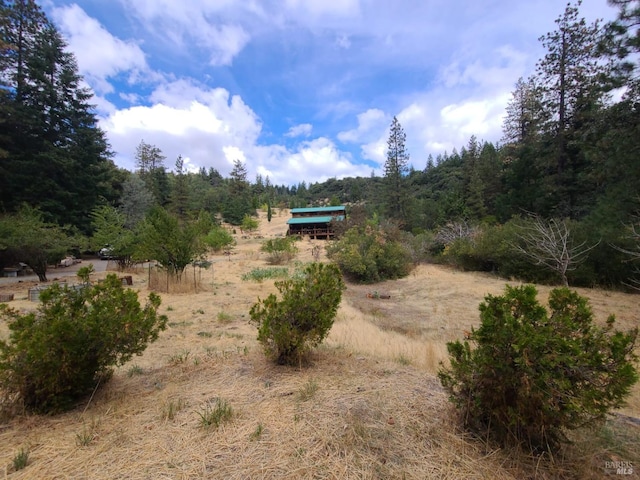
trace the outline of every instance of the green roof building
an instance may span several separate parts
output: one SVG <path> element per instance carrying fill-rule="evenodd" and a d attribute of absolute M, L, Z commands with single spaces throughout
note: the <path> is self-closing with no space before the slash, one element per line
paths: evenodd
<path fill-rule="evenodd" d="M 288 227 L 287 235 L 292 235 L 309 236 L 310 238 L 325 239 L 333 238 L 334 234 L 332 226 L 332 221 L 343 221 L 346 215 L 346 210 L 345 206 L 336 206 L 332 207 L 320 207 L 298 208 L 291 209 L 292 218 L 287 221 Z"/>

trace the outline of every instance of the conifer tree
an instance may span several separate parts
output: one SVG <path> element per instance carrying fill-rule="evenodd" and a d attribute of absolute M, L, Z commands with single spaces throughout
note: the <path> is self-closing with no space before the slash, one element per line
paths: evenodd
<path fill-rule="evenodd" d="M 389 138 L 387 142 L 387 158 L 384 165 L 385 195 L 385 208 L 387 215 L 398 220 L 403 223 L 406 223 L 406 218 L 408 194 L 408 186 L 405 178 L 409 170 L 409 154 L 406 148 L 406 135 L 398 119 L 394 116 L 390 128 Z"/>
<path fill-rule="evenodd" d="M 115 167 L 109 158 L 111 154 L 103 132 L 99 128 L 90 100 L 93 93 L 83 86 L 74 56 L 66 51 L 67 45 L 57 30 L 33 0 L 17 0 L 0 4 L 0 110 L 6 114 L 3 125 L 4 134 L 0 138 L 0 152 L 3 158 L 3 182 L 13 188 L 0 190 L 0 203 L 5 211 L 17 211 L 24 202 L 38 207 L 47 221 L 72 224 L 86 232 L 90 229 L 89 213 L 102 197 L 112 201 L 115 195 L 109 186 L 116 173 Z"/>

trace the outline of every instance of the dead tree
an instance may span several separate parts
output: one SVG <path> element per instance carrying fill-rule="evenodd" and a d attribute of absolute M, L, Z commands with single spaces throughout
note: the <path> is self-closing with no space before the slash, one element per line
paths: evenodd
<path fill-rule="evenodd" d="M 514 245 L 515 249 L 533 261 L 537 265 L 543 265 L 557 273 L 560 277 L 564 286 L 568 286 L 567 272 L 575 270 L 579 264 L 586 260 L 589 251 L 596 247 L 600 241 L 589 247 L 586 241 L 574 246 L 568 221 L 555 219 L 545 220 L 537 216 L 532 216 L 532 221 L 524 226 L 518 236 L 522 243 Z"/>
<path fill-rule="evenodd" d="M 629 234 L 630 239 L 635 242 L 635 249 L 633 250 L 622 248 L 616 245 L 611 244 L 612 247 L 621 252 L 630 256 L 629 261 L 635 261 L 640 260 L 640 217 L 638 217 L 636 224 L 632 224 L 628 226 Z M 640 268 L 636 268 L 635 273 L 638 277 L 629 279 L 629 283 L 624 284 L 636 290 L 640 290 Z"/>

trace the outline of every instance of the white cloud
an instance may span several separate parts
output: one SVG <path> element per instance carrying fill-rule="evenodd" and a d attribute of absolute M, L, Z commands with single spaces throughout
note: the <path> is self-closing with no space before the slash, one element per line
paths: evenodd
<path fill-rule="evenodd" d="M 261 7 L 252 2 L 245 2 L 241 5 L 225 0 L 216 2 L 197 0 L 190 2 L 177 2 L 170 0 L 137 0 L 133 2 L 122 0 L 123 6 L 137 16 L 148 31 L 154 32 L 156 40 L 186 52 L 192 50 L 194 45 L 208 54 L 210 64 L 214 66 L 227 66 L 232 64 L 233 60 L 250 41 L 251 37 L 244 27 L 230 18 L 245 10 L 254 15 L 263 16 Z"/>
<path fill-rule="evenodd" d="M 285 135 L 287 137 L 297 137 L 302 136 L 306 137 L 310 136 L 313 128 L 311 124 L 307 123 L 292 126 L 289 130 Z"/>
<path fill-rule="evenodd" d="M 304 181 L 308 182 L 312 179 L 323 181 L 331 177 L 360 176 L 368 174 L 363 165 L 354 165 L 349 154 L 339 151 L 331 140 L 321 137 L 313 140 L 301 143 L 294 152 L 288 154 L 285 159 L 285 165 L 281 165 L 280 169 L 287 171 L 290 178 L 296 179 L 297 182 Z"/>
<path fill-rule="evenodd" d="M 102 120 L 101 126 L 107 133 L 113 149 L 118 153 L 117 160 L 125 166 L 132 169 L 135 148 L 142 139 L 159 147 L 170 160 L 180 154 L 189 158 L 195 167 L 212 166 L 225 173 L 229 171 L 228 155 L 236 155 L 255 144 L 261 130 L 261 123 L 253 111 L 237 96 L 231 96 L 225 89 L 219 88 L 206 90 L 184 80 L 159 86 L 151 95 L 152 105 L 146 106 L 140 105 L 118 110 L 112 113 Z M 184 97 L 178 94 L 186 88 L 190 94 Z"/>
<path fill-rule="evenodd" d="M 352 16 L 356 14 L 360 11 L 359 0 L 342 0 L 338 1 L 316 0 L 286 0 L 285 4 L 290 10 L 315 17 L 324 16 Z"/>
<path fill-rule="evenodd" d="M 358 127 L 348 131 L 340 132 L 338 135 L 338 139 L 343 142 L 348 142 L 355 143 L 365 141 L 370 138 L 372 133 L 376 133 L 389 122 L 388 121 L 387 117 L 382 110 L 373 108 L 357 115 Z"/>
<path fill-rule="evenodd" d="M 69 43 L 69 46 L 76 56 L 80 73 L 90 82 L 94 90 L 99 93 L 110 93 L 114 91 L 113 86 L 109 83 L 109 78 L 124 72 L 148 71 L 145 55 L 139 46 L 135 42 L 122 40 L 112 35 L 96 20 L 88 16 L 84 10 L 76 4 L 54 9 L 53 16 Z"/>
<path fill-rule="evenodd" d="M 210 63 L 215 66 L 222 65 L 230 65 L 233 59 L 244 47 L 249 41 L 250 37 L 243 28 L 236 25 L 222 25 L 220 26 L 209 26 L 205 35 L 201 35 L 200 39 L 205 46 L 209 47 L 213 47 L 210 57 Z"/>
<path fill-rule="evenodd" d="M 323 137 L 299 143 L 290 150 L 280 145 L 259 145 L 258 140 L 261 130 L 261 122 L 252 110 L 237 96 L 230 96 L 228 91 L 222 88 L 208 89 L 183 80 L 159 86 L 152 94 L 153 104 L 149 106 L 138 105 L 116 111 L 103 119 L 101 125 L 105 130 L 113 148 L 118 154 L 116 160 L 120 165 L 133 169 L 135 149 L 141 140 L 159 147 L 166 157 L 165 166 L 170 167 L 179 154 L 189 160 L 185 168 L 194 171 L 202 167 L 214 167 L 224 175 L 228 175 L 235 159 L 245 163 L 250 177 L 258 173 L 264 176 L 268 175 L 273 184 L 286 184 L 336 177 L 368 174 L 367 168 L 361 165 L 355 165 L 349 154 L 339 151 L 333 142 Z M 304 124 L 291 128 L 299 134 L 310 134 L 311 124 Z M 184 97 L 178 92 L 189 92 Z"/>

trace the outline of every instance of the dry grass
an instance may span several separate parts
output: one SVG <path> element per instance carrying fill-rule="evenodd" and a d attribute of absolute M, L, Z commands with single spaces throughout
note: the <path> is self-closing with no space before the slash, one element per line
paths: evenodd
<path fill-rule="evenodd" d="M 639 427 L 620 415 L 596 432 L 576 432 L 574 445 L 545 458 L 529 458 L 517 452 L 494 448 L 459 431 L 447 399 L 434 375 L 440 361 L 446 359 L 446 341 L 461 338 L 478 320 L 478 305 L 487 293 L 502 293 L 505 281 L 487 275 L 462 273 L 434 265 L 419 266 L 409 278 L 374 286 L 377 291 L 390 295 L 388 299 L 366 298 L 372 286 L 349 285 L 337 319 L 325 345 L 315 352 L 311 366 L 301 370 L 270 365 L 261 353 L 254 328 L 248 322 L 248 310 L 255 301 L 275 291 L 272 279 L 259 283 L 241 280 L 242 276 L 267 264 L 260 251 L 260 237 L 239 238 L 233 255 L 213 257 L 213 268 L 202 272 L 198 293 L 180 293 L 175 285 L 162 295 L 161 311 L 169 316 L 169 327 L 144 354 L 118 370 L 110 383 L 91 400 L 71 412 L 53 417 L 19 415 L 0 426 L 0 471 L 11 478 L 146 479 L 156 478 L 287 479 L 487 478 L 496 479 L 545 478 L 611 478 L 603 471 L 606 460 L 633 461 L 640 468 Z M 611 311 L 617 314 L 620 329 L 637 325 L 637 296 L 593 290 L 578 291 L 589 298 L 598 318 L 603 321 Z M 202 428 L 201 413 L 223 398 L 234 414 L 216 428 Z M 15 293 L 14 308 L 31 309 L 36 305 L 26 299 L 27 284 L 0 287 L 1 293 Z M 284 233 L 287 214 L 279 214 L 269 224 L 263 217 L 258 235 L 266 237 Z M 298 260 L 310 261 L 319 242 L 300 242 Z M 629 406 L 620 413 L 633 417 L 640 417 L 640 390 L 636 389 Z M 133 272 L 134 286 L 146 295 L 150 278 L 147 272 Z M 27 468 L 14 472 L 13 459 L 24 450 L 29 452 Z M 6 325 L 0 325 L 0 336 L 7 336 Z M 543 299 L 550 289 L 540 288 Z"/>

